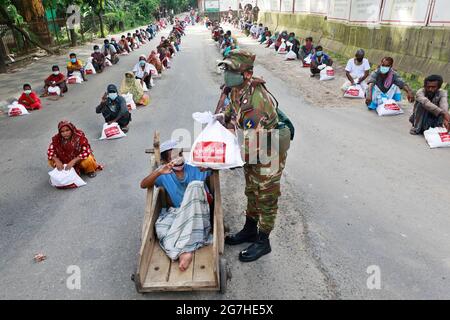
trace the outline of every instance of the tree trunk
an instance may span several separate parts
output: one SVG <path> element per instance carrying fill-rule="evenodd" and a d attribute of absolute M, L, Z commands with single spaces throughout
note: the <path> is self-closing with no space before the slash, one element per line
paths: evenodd
<path fill-rule="evenodd" d="M 0 15 L 5 21 L 7 25 L 11 30 L 20 32 L 25 39 L 29 42 L 46 51 L 51 54 L 54 54 L 54 51 L 53 51 L 47 47 L 31 39 L 28 33 L 20 27 L 16 26 L 10 17 L 5 7 L 0 6 Z"/>
<path fill-rule="evenodd" d="M 77 46 L 77 34 L 75 30 L 76 29 L 70 29 L 70 33 L 71 45 L 73 47 Z"/>
<path fill-rule="evenodd" d="M 98 15 L 99 19 L 100 27 L 100 31 L 101 35 L 100 36 L 101 38 L 105 38 L 104 28 L 104 24 L 101 10 L 97 15 Z"/>
<path fill-rule="evenodd" d="M 17 9 L 19 13 L 24 19 L 28 23 L 30 31 L 39 39 L 39 42 L 45 45 L 48 45 L 52 43 L 52 38 L 48 28 L 48 26 L 45 15 L 45 10 L 42 3 L 42 0 L 11 0 L 11 1 Z"/>

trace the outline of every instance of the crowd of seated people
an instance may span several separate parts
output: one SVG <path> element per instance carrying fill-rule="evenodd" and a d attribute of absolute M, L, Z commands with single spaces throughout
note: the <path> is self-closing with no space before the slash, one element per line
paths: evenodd
<path fill-rule="evenodd" d="M 387 56 L 382 59 L 379 64 L 372 67 L 363 49 L 358 49 L 354 57 L 349 59 L 345 68 L 346 82 L 341 86 L 344 93 L 357 86 L 363 94 L 361 98 L 365 98 L 366 104 L 369 110 L 375 110 L 387 100 L 391 99 L 398 102 L 402 100 L 402 91 L 405 92 L 407 100 L 411 103 L 415 103 L 413 113 L 410 118 L 412 126 L 410 134 L 421 134 L 430 127 L 443 126 L 450 130 L 450 117 L 448 103 L 447 91 L 442 89 L 444 79 L 439 75 L 430 75 L 425 79 L 423 87 L 415 93 L 400 75 L 394 67 L 394 58 Z M 288 53 L 292 51 L 297 59 L 285 59 L 289 60 L 299 60 L 302 65 L 309 68 L 312 78 L 319 74 L 327 67 L 333 67 L 334 61 L 320 44 L 314 45 L 313 37 L 308 36 L 303 39 L 296 36 L 294 32 L 282 31 L 271 32 L 269 28 L 255 22 L 240 20 L 241 31 L 247 36 L 257 40 L 260 44 L 279 52 Z"/>

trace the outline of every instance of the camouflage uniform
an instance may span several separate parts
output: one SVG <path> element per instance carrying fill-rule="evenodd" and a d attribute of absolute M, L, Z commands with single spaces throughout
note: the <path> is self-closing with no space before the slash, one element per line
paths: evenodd
<path fill-rule="evenodd" d="M 254 77 L 251 82 L 241 89 L 234 87 L 231 92 L 230 98 L 231 102 L 225 111 L 226 118 L 233 114 L 237 114 L 237 127 L 244 132 L 244 151 L 246 163 L 244 167 L 246 182 L 245 193 L 247 197 L 247 206 L 246 215 L 258 221 L 258 226 L 260 230 L 268 234 L 273 230 L 278 207 L 278 199 L 281 194 L 280 189 L 280 182 L 286 159 L 288 153 L 278 154 L 269 154 L 270 163 L 262 164 L 258 156 L 257 164 L 249 163 L 251 152 L 260 148 L 260 141 L 256 140 L 256 145 L 250 145 L 249 136 L 258 131 L 272 132 L 278 127 L 278 117 L 275 105 L 264 86 L 264 81 Z M 232 50 L 225 62 L 231 70 L 243 72 L 253 67 L 255 55 L 238 50 Z"/>

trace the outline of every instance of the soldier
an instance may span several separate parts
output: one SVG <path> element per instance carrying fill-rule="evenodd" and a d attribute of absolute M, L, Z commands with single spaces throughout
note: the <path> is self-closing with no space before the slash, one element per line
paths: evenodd
<path fill-rule="evenodd" d="M 225 237 L 225 243 L 229 245 L 236 245 L 247 242 L 254 242 L 248 248 L 240 252 L 239 259 L 244 262 L 254 261 L 271 252 L 269 236 L 274 227 L 278 206 L 278 199 L 280 195 L 280 182 L 286 159 L 290 141 L 290 132 L 288 127 L 284 127 L 279 121 L 277 109 L 266 88 L 264 80 L 253 77 L 254 54 L 240 50 L 232 50 L 227 58 L 218 64 L 224 67 L 225 86 L 231 88 L 230 103 L 224 113 L 226 123 L 230 120 L 232 114 L 236 115 L 237 127 L 243 131 L 245 139 L 244 147 L 246 160 L 244 170 L 246 181 L 245 193 L 247 197 L 246 221 L 242 230 L 235 234 Z M 266 132 L 269 140 L 265 155 L 269 154 L 268 150 L 273 150 L 271 144 L 276 145 L 274 137 L 279 133 L 279 138 L 276 152 L 271 152 L 267 158 L 269 162 L 261 160 L 261 151 L 264 147 L 258 138 L 254 144 L 248 139 L 253 133 L 262 131 Z M 258 153 L 256 161 L 252 161 L 251 153 Z"/>

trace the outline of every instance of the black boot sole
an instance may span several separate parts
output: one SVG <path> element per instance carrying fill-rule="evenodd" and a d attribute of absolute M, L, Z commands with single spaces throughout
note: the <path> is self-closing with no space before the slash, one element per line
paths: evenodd
<path fill-rule="evenodd" d="M 255 237 L 248 238 L 244 240 L 236 241 L 238 240 L 232 240 L 228 237 L 225 237 L 225 244 L 230 245 L 232 246 L 241 244 L 246 243 L 253 243 L 257 241 L 257 235 L 253 236 Z"/>
<path fill-rule="evenodd" d="M 257 260 L 263 256 L 267 254 L 271 253 L 271 249 L 269 246 L 269 248 L 263 251 L 258 255 L 250 257 L 243 257 L 240 252 L 239 256 L 239 260 L 242 262 L 252 262 Z"/>

